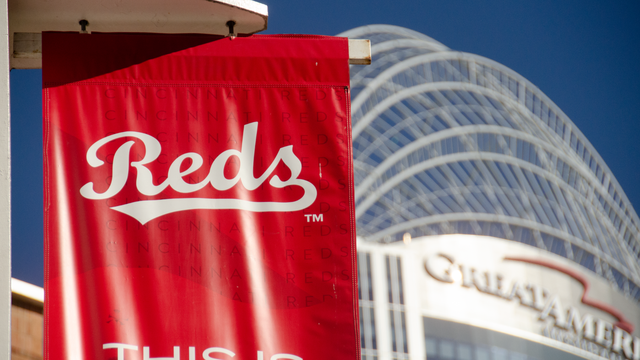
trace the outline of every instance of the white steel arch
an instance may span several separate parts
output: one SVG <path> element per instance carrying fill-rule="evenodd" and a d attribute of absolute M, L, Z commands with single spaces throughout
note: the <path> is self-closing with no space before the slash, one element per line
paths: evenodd
<path fill-rule="evenodd" d="M 510 102 L 510 98 L 489 89 L 473 87 L 467 84 L 443 82 L 444 83 L 425 84 L 405 89 L 385 99 L 377 105 L 361 118 L 359 122 L 354 126 L 353 133 L 354 138 L 358 136 L 383 110 L 403 99 L 407 97 L 414 96 L 429 91 L 447 89 L 445 90 L 456 89 L 465 90 L 473 92 L 479 91 L 499 99 L 506 103 Z M 570 148 L 564 149 L 570 151 L 565 153 L 557 149 L 566 147 L 564 142 L 557 139 L 553 139 L 553 134 L 547 141 L 547 145 L 556 145 L 549 151 L 557 153 L 555 155 L 564 159 L 583 174 L 592 187 L 598 187 L 610 203 L 614 204 L 615 202 L 601 183 L 590 176 L 584 163 L 567 157 L 571 156 Z M 370 186 L 370 181 L 366 180 L 356 186 L 356 196 L 363 194 L 367 187 Z M 407 150 L 413 147 L 409 145 L 385 160 L 396 159 Z M 511 105 L 519 108 L 521 114 L 528 115 L 524 106 L 517 102 L 513 102 Z M 623 215 L 621 209 L 613 207 L 613 210 L 628 224 L 630 220 Z M 541 145 L 545 144 L 533 136 L 528 136 L 526 140 Z M 461 129 L 467 127 L 455 128 L 462 133 L 469 133 Z M 371 174 L 377 174 L 379 170 L 374 170 Z M 440 138 L 440 136 L 434 136 L 434 140 Z M 423 137 L 420 142 L 426 144 Z M 531 120 L 535 120 L 532 116 L 528 116 Z M 443 131 L 441 131 L 436 134 L 441 135 Z"/>
<path fill-rule="evenodd" d="M 403 39 L 417 39 L 425 41 L 441 47 L 443 50 L 448 48 L 444 45 L 430 37 L 419 32 L 409 29 L 392 25 L 378 24 L 370 25 L 363 26 L 349 30 L 337 35 L 338 36 L 353 38 L 361 37 L 365 36 L 367 39 L 373 35 L 395 35 Z"/>
<path fill-rule="evenodd" d="M 406 231 L 414 237 L 439 234 L 467 233 L 502 237 L 536 246 L 570 259 L 601 275 L 628 296 L 640 301 L 640 220 L 612 173 L 590 143 L 565 114 L 534 85 L 512 70 L 496 62 L 477 55 L 454 51 L 426 36 L 407 29 L 386 25 L 370 25 L 347 31 L 340 36 L 372 39 L 373 64 L 367 68 L 352 66 L 352 105 L 354 160 L 358 233 L 365 241 L 398 242 Z"/>

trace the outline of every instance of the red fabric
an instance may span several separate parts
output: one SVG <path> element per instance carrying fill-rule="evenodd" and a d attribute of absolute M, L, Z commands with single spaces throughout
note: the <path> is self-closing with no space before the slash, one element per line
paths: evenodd
<path fill-rule="evenodd" d="M 232 39 L 199 35 L 43 33 L 45 186 L 45 359 L 120 359 L 171 358 L 179 352 L 179 359 L 297 359 L 359 359 L 355 241 L 347 39 L 306 36 L 254 36 Z"/>
<path fill-rule="evenodd" d="M 55 70 L 43 72 L 43 81 L 46 87 L 92 78 L 96 81 L 132 82 L 186 84 L 197 84 L 203 82 L 214 82 L 218 84 L 253 85 L 320 85 L 349 86 L 348 39 L 323 36 L 285 35 L 256 35 L 231 39 L 227 37 L 200 35 L 136 34 L 108 34 L 94 33 L 89 36 L 75 33 L 43 33 L 43 65 Z"/>

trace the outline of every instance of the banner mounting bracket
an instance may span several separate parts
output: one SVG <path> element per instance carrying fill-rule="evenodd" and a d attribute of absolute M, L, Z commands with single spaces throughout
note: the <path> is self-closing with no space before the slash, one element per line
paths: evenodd
<path fill-rule="evenodd" d="M 229 28 L 229 32 L 228 37 L 231 37 L 229 38 L 234 39 L 237 35 L 234 30 L 236 23 L 234 20 L 230 20 L 226 22 L 226 26 Z"/>
<path fill-rule="evenodd" d="M 79 24 L 81 27 L 80 33 L 83 34 L 89 34 L 89 31 L 87 31 L 87 27 L 89 24 L 88 20 L 84 19 L 83 19 L 79 21 Z"/>
<path fill-rule="evenodd" d="M 371 44 L 369 39 L 348 39 L 349 55 L 349 65 L 370 65 L 372 60 L 371 49 Z"/>

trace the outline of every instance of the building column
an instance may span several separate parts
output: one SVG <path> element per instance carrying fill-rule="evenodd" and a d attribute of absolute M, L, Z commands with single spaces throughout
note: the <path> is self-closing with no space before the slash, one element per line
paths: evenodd
<path fill-rule="evenodd" d="M 0 30 L 1 34 L 0 39 L 1 47 L 4 49 L 0 57 L 0 359 L 10 360 L 11 356 L 11 228 L 11 206 L 10 197 L 11 193 L 10 158 L 10 129 L 9 66 L 9 39 L 8 16 L 8 5 L 6 0 L 0 2 Z"/>
<path fill-rule="evenodd" d="M 378 247 L 371 249 L 370 253 L 371 257 L 371 267 L 373 283 L 373 291 L 375 322 L 375 326 L 377 342 L 378 360 L 391 360 L 391 339 L 388 294 L 386 276 L 385 255 Z"/>
<path fill-rule="evenodd" d="M 411 360 L 422 360 L 426 359 L 426 350 L 425 346 L 421 305 L 421 298 L 420 293 L 422 285 L 420 282 L 424 280 L 423 269 L 420 263 L 421 258 L 414 256 L 410 250 L 404 249 L 402 253 L 403 279 L 405 299 L 405 311 L 407 331 L 408 349 Z"/>

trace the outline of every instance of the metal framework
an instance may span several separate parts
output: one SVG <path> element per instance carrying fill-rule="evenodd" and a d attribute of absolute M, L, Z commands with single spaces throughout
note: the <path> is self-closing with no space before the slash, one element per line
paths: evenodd
<path fill-rule="evenodd" d="M 382 242 L 400 241 L 407 231 L 414 237 L 458 233 L 495 236 L 528 244 L 568 258 L 605 278 L 627 296 L 640 302 L 640 220 L 612 173 L 590 143 L 567 116 L 533 84 L 505 66 L 480 56 L 451 50 L 425 35 L 400 27 L 381 25 L 372 25 L 349 30 L 339 36 L 371 39 L 373 62 L 369 67 L 351 66 L 352 106 L 357 232 L 365 241 Z"/>

